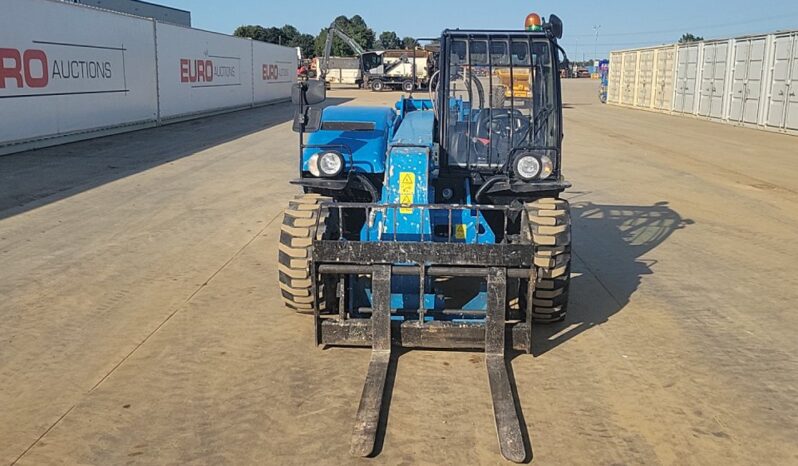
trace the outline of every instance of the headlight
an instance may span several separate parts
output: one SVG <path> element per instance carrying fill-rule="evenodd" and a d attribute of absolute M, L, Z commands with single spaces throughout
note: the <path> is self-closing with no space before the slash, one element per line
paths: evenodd
<path fill-rule="evenodd" d="M 308 164 L 308 169 L 311 174 L 315 177 L 321 177 L 318 164 L 319 154 L 315 154 L 310 157 Z"/>
<path fill-rule="evenodd" d="M 336 152 L 327 152 L 319 155 L 317 161 L 317 166 L 321 176 L 330 177 L 334 177 L 341 173 L 343 169 L 344 163 L 342 156 Z"/>
<path fill-rule="evenodd" d="M 552 158 L 547 155 L 525 153 L 517 157 L 513 165 L 513 170 L 516 176 L 525 181 L 531 181 L 535 179 L 545 179 L 551 176 L 554 170 L 554 164 Z"/>
<path fill-rule="evenodd" d="M 529 181 L 537 177 L 541 172 L 541 163 L 538 158 L 532 155 L 523 155 L 516 158 L 514 165 L 514 172 L 517 176 L 526 181 Z"/>

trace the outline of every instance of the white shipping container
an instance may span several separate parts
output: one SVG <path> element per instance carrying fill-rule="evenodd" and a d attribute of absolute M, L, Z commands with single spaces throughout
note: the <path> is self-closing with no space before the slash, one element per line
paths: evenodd
<path fill-rule="evenodd" d="M 161 23 L 157 23 L 156 40 L 158 59 L 158 78 L 160 102 L 160 114 L 163 119 L 184 117 L 199 113 L 250 106 L 254 103 L 251 40 Z"/>
<path fill-rule="evenodd" d="M 776 36 L 773 43 L 773 57 L 771 69 L 771 79 L 766 120 L 766 126 L 781 130 L 794 131 L 798 130 L 798 33 L 792 33 Z"/>
<path fill-rule="evenodd" d="M 669 46 L 656 49 L 655 68 L 655 76 L 653 109 L 668 112 L 672 110 L 674 95 L 674 85 L 676 66 L 676 46 Z"/>
<path fill-rule="evenodd" d="M 677 54 L 677 61 L 676 84 L 674 106 L 673 111 L 681 113 L 686 113 L 690 114 L 695 113 L 695 98 L 698 75 L 699 52 L 700 44 L 680 45 Z"/>
<path fill-rule="evenodd" d="M 608 95 L 607 99 L 608 103 L 620 104 L 621 100 L 622 80 L 622 68 L 623 54 L 620 52 L 612 52 L 610 55 L 608 83 Z"/>
<path fill-rule="evenodd" d="M 652 107 L 653 91 L 654 65 L 655 50 L 642 50 L 638 52 L 637 80 L 635 106 L 647 109 Z"/>
<path fill-rule="evenodd" d="M 721 120 L 725 115 L 724 97 L 727 93 L 726 84 L 729 69 L 728 65 L 730 45 L 729 41 L 709 42 L 704 44 L 702 65 L 700 70 L 701 80 L 697 115 Z"/>
<path fill-rule="evenodd" d="M 636 85 L 638 52 L 636 51 L 623 52 L 622 77 L 621 104 L 631 106 L 635 105 L 635 97 L 637 93 Z"/>
<path fill-rule="evenodd" d="M 754 38 L 743 38 L 735 40 L 733 60 L 734 67 L 730 99 L 729 121 L 745 124 L 755 124 L 759 123 L 760 104 L 763 99 L 764 86 L 763 85 L 765 68 L 764 64 L 766 52 L 766 37 L 758 37 Z"/>
<path fill-rule="evenodd" d="M 155 55 L 152 21 L 104 11 L 43 0 L 4 0 L 0 22 L 0 57 L 3 73 L 0 82 L 0 146 L 40 139 L 67 136 L 125 125 L 153 125 L 157 118 Z M 0 151 L 9 153 L 12 149 L 5 146 Z"/>
<path fill-rule="evenodd" d="M 690 115 L 720 121 L 798 134 L 798 30 L 760 36 L 752 36 L 611 52 L 607 102 L 624 106 Z"/>
<path fill-rule="evenodd" d="M 253 82 L 254 101 L 255 105 L 286 99 L 291 96 L 291 89 L 296 80 L 296 73 L 298 66 L 297 55 L 293 49 L 256 41 L 251 42 L 254 71 Z"/>

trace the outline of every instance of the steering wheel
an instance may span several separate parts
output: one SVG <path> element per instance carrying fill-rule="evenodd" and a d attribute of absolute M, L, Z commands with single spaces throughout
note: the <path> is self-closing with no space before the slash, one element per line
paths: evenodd
<path fill-rule="evenodd" d="M 479 112 L 476 122 L 474 134 L 475 138 L 479 141 L 483 140 L 486 146 L 489 140 L 494 141 L 503 139 L 509 141 L 512 133 L 514 140 L 519 136 L 523 137 L 528 132 L 530 125 L 529 118 L 525 117 L 520 111 L 513 109 L 484 109 Z"/>

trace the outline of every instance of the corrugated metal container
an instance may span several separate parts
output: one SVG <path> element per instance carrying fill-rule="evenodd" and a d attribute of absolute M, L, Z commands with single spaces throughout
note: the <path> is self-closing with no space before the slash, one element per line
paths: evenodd
<path fill-rule="evenodd" d="M 643 109 L 682 114 L 735 124 L 798 134 L 798 31 L 786 31 L 778 33 L 611 52 L 607 103 Z"/>
<path fill-rule="evenodd" d="M 702 61 L 700 72 L 700 83 L 697 115 L 714 119 L 723 119 L 726 115 L 725 97 L 728 93 L 727 85 L 730 67 L 729 66 L 731 46 L 732 41 L 727 41 L 708 42 L 703 44 Z"/>
<path fill-rule="evenodd" d="M 637 74 L 637 69 L 638 51 L 629 51 L 623 53 L 622 76 L 621 104 L 630 106 L 634 106 L 635 102 L 635 97 L 637 93 L 637 84 L 636 80 Z"/>
<path fill-rule="evenodd" d="M 765 86 L 763 86 L 767 48 L 767 36 L 734 39 L 733 58 L 732 57 L 733 68 L 728 120 L 735 123 L 753 125 L 759 124 Z"/>
<path fill-rule="evenodd" d="M 671 45 L 640 49 L 612 52 L 610 56 L 608 91 L 608 102 L 621 105 L 650 110 L 671 112 L 673 102 L 676 47 Z"/>
<path fill-rule="evenodd" d="M 655 49 L 654 89 L 654 93 L 652 107 L 654 110 L 670 112 L 673 107 L 675 70 L 676 62 L 676 46 L 668 46 Z"/>
<path fill-rule="evenodd" d="M 620 104 L 621 94 L 621 82 L 622 72 L 621 74 L 623 55 L 621 52 L 611 52 L 610 57 L 608 83 L 608 95 L 607 99 L 608 103 Z"/>
<path fill-rule="evenodd" d="M 653 92 L 654 62 L 655 50 L 642 50 L 637 52 L 638 60 L 636 82 L 636 93 L 635 106 L 642 108 L 650 108 L 652 104 Z"/>
<path fill-rule="evenodd" d="M 698 67 L 701 44 L 695 43 L 696 44 L 679 45 L 677 53 L 676 82 L 673 112 L 692 114 L 695 113 L 696 101 L 695 97 L 697 85 L 699 67 Z"/>
<path fill-rule="evenodd" d="M 773 38 L 771 67 L 769 73 L 770 78 L 768 89 L 767 109 L 765 121 L 765 125 L 770 128 L 783 131 L 798 131 L 798 32 L 777 35 Z"/>

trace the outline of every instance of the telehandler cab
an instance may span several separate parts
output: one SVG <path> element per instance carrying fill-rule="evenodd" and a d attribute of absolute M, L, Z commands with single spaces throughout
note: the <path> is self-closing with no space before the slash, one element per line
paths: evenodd
<path fill-rule="evenodd" d="M 561 321 L 565 316 L 569 290 L 571 225 L 568 202 L 558 197 L 569 186 L 562 174 L 562 112 L 560 69 L 568 60 L 557 42 L 562 36 L 562 22 L 553 14 L 546 23 L 531 14 L 525 31 L 445 30 L 441 36 L 428 98 L 402 97 L 393 108 L 343 106 L 317 107 L 327 98 L 323 81 L 310 80 L 296 84 L 292 98 L 297 107 L 293 129 L 300 133 L 299 179 L 291 181 L 305 190 L 286 208 L 280 237 L 279 282 L 286 307 L 313 315 L 317 345 L 371 346 L 372 354 L 354 428 L 351 453 L 368 457 L 374 449 L 392 346 L 484 350 L 500 449 L 506 459 L 522 463 L 527 454 L 505 359 L 505 346 L 530 353 L 532 323 Z M 526 89 L 523 96 L 514 95 L 515 89 Z M 516 75 L 529 80 L 519 84 Z"/>

